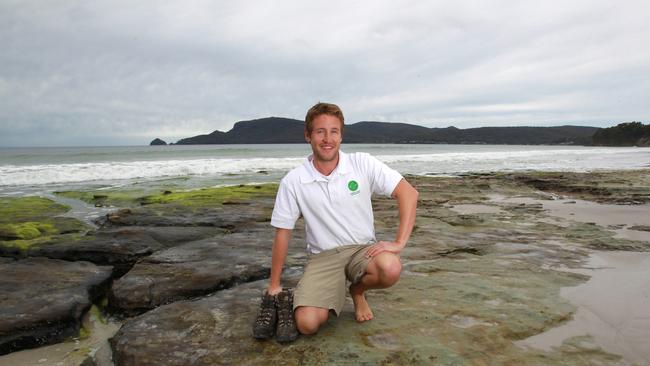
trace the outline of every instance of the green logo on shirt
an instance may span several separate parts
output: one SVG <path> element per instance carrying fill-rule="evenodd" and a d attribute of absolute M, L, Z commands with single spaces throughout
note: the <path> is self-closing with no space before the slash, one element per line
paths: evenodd
<path fill-rule="evenodd" d="M 350 180 L 348 183 L 348 189 L 353 192 L 358 190 L 359 186 L 357 182 L 354 180 Z"/>

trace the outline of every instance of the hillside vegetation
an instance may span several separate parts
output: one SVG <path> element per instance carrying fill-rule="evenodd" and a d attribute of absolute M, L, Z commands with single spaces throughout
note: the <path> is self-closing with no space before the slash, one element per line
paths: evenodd
<path fill-rule="evenodd" d="M 545 144 L 590 145 L 592 135 L 599 129 L 595 127 L 571 126 L 541 127 L 488 127 L 461 129 L 455 127 L 439 128 L 432 128 L 402 123 L 364 121 L 344 126 L 344 142 L 349 143 L 412 143 L 465 144 Z M 237 122 L 231 130 L 227 132 L 215 131 L 209 134 L 195 136 L 179 140 L 176 144 L 255 144 L 278 143 L 304 143 L 304 122 L 299 120 L 275 117 Z"/>
<path fill-rule="evenodd" d="M 598 130 L 593 136 L 593 145 L 610 146 L 639 146 L 650 147 L 650 125 L 645 125 L 640 122 L 629 122 L 619 124 L 616 126 Z"/>

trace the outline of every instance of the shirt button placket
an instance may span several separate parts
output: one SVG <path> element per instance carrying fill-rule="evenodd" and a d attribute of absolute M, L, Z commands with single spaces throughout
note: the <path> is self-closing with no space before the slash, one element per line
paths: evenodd
<path fill-rule="evenodd" d="M 325 181 L 321 183 L 324 184 L 324 187 L 327 194 L 327 198 L 331 203 L 332 198 L 331 197 L 331 193 L 329 187 L 329 182 Z"/>
<path fill-rule="evenodd" d="M 334 192 L 332 192 L 332 184 L 331 182 L 327 182 L 327 192 L 330 198 L 330 203 L 334 203 Z"/>
<path fill-rule="evenodd" d="M 334 187 L 334 183 L 333 185 L 332 181 L 328 181 L 327 185 L 328 189 L 328 191 L 331 203 L 335 203 L 334 202 L 336 198 L 336 193 Z"/>

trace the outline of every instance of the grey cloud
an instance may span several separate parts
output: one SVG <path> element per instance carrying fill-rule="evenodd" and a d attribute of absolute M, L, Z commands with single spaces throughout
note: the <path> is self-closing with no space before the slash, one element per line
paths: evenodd
<path fill-rule="evenodd" d="M 234 121 L 272 115 L 302 118 L 307 108 L 318 100 L 337 102 L 344 108 L 348 121 L 369 120 L 399 121 L 434 126 L 533 125 L 579 124 L 605 126 L 628 120 L 647 121 L 650 114 L 645 103 L 650 87 L 649 26 L 644 1 L 623 2 L 595 1 L 566 3 L 525 1 L 397 2 L 386 1 L 246 2 L 67 2 L 3 1 L 0 10 L 0 146 L 16 145 L 143 144 L 158 136 L 170 141 L 216 129 L 228 130 Z"/>

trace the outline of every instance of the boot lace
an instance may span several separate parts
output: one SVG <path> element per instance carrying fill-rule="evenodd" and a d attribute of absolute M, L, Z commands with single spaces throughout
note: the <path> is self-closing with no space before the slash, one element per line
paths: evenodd
<path fill-rule="evenodd" d="M 293 296 L 289 295 L 282 296 L 278 298 L 277 310 L 278 316 L 278 324 L 283 326 L 287 325 L 292 327 L 294 323 L 293 312 L 293 308 L 292 304 Z"/>
<path fill-rule="evenodd" d="M 275 310 L 273 306 L 273 303 L 271 302 L 264 301 L 260 309 L 260 311 L 256 320 L 256 324 L 270 325 L 273 315 L 273 311 Z"/>

